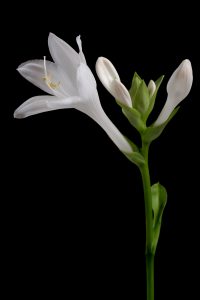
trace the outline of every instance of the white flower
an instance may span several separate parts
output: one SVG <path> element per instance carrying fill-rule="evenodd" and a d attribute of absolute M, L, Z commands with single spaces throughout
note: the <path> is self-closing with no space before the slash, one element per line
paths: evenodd
<path fill-rule="evenodd" d="M 34 84 L 46 92 L 51 95 L 38 96 L 31 98 L 18 107 L 14 113 L 14 118 L 24 118 L 36 114 L 57 109 L 70 108 L 74 108 L 79 110 L 86 114 L 96 121 L 106 132 L 111 139 L 121 151 L 128 153 L 132 153 L 132 148 L 124 137 L 107 116 L 101 106 L 96 86 L 96 81 L 91 71 L 88 67 L 82 50 L 80 36 L 76 39 L 79 49 L 79 53 L 78 53 L 66 43 L 51 32 L 48 39 L 49 49 L 52 57 L 55 63 L 44 60 L 34 60 L 21 64 L 18 69 L 21 75 Z"/>
<path fill-rule="evenodd" d="M 154 126 L 157 126 L 165 122 L 168 118 L 171 113 L 174 109 L 189 93 L 191 89 L 193 80 L 193 75 L 191 63 L 188 59 L 185 59 L 174 72 L 168 82 L 167 87 L 168 96 L 165 104 L 158 118 L 154 124 Z"/>
<path fill-rule="evenodd" d="M 121 83 L 120 78 L 115 68 L 111 62 L 107 59 L 103 57 L 99 57 L 96 63 L 96 71 L 98 76 L 100 80 L 104 86 L 111 94 L 115 99 L 119 101 L 123 104 L 129 107 L 132 107 L 132 101 L 129 93 L 125 86 Z"/>

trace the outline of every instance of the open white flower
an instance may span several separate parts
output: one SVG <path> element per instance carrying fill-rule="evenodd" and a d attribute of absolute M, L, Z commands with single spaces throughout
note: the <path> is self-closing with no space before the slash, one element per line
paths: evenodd
<path fill-rule="evenodd" d="M 128 142 L 107 116 L 101 106 L 97 90 L 95 78 L 86 63 L 82 48 L 80 36 L 76 39 L 79 49 L 79 53 L 78 53 L 66 43 L 51 32 L 48 39 L 49 49 L 52 57 L 55 63 L 44 60 L 34 60 L 23 63 L 18 68 L 18 70 L 22 76 L 46 92 L 51 95 L 38 96 L 31 98 L 18 107 L 14 113 L 14 118 L 24 118 L 36 114 L 48 111 L 66 108 L 74 108 L 79 110 L 86 114 L 96 121 L 105 131 L 120 150 L 126 153 L 131 153 L 132 149 Z"/>
<path fill-rule="evenodd" d="M 159 116 L 153 126 L 157 126 L 165 122 L 168 118 L 174 109 L 189 93 L 191 89 L 193 80 L 193 75 L 191 63 L 188 59 L 185 59 L 174 72 L 170 78 L 167 85 L 167 90 L 168 96 L 165 104 Z"/>
<path fill-rule="evenodd" d="M 125 86 L 121 83 L 118 73 L 113 65 L 108 59 L 103 57 L 99 57 L 96 63 L 96 71 L 98 76 L 100 80 L 104 86 L 111 94 L 115 99 L 119 101 L 123 104 L 129 107 L 132 107 L 132 101 L 129 92 Z"/>

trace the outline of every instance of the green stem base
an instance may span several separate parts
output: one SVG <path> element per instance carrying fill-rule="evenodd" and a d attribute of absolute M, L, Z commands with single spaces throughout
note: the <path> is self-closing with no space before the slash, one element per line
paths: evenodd
<path fill-rule="evenodd" d="M 152 254 L 146 254 L 146 270 L 147 286 L 147 300 L 154 300 L 154 255 Z"/>

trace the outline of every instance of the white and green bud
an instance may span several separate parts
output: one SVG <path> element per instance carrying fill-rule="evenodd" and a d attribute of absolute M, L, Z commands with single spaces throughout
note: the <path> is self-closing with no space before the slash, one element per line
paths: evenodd
<path fill-rule="evenodd" d="M 151 79 L 148 85 L 148 88 L 150 97 L 152 97 L 156 89 L 156 85 L 154 81 L 152 80 Z"/>
<path fill-rule="evenodd" d="M 191 63 L 188 59 L 185 59 L 174 72 L 170 78 L 167 85 L 167 90 L 168 96 L 165 104 L 159 116 L 154 124 L 154 126 L 158 126 L 164 123 L 168 118 L 174 109 L 189 93 L 191 89 L 193 80 L 193 75 Z"/>
<path fill-rule="evenodd" d="M 99 57 L 97 60 L 96 65 L 96 71 L 98 76 L 100 80 L 104 86 L 110 93 L 115 99 L 124 105 L 130 107 L 132 107 L 132 103 L 131 98 L 129 92 L 126 88 L 121 82 L 118 73 L 112 63 L 107 59 L 103 57 Z"/>

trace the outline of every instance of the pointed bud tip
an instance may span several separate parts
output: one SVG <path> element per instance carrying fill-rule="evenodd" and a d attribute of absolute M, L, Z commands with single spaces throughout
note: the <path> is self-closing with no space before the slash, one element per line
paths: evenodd
<path fill-rule="evenodd" d="M 188 70 L 192 71 L 192 67 L 191 63 L 189 59 L 184 59 L 186 60 L 183 60 L 179 67 L 180 70 L 184 70 L 188 71 Z"/>
<path fill-rule="evenodd" d="M 191 63 L 189 59 L 184 59 L 182 62 L 182 63 L 191 65 Z"/>
<path fill-rule="evenodd" d="M 98 56 L 97 62 L 106 62 L 110 63 L 110 61 L 106 58 L 102 56 L 100 56 L 99 58 Z"/>
<path fill-rule="evenodd" d="M 96 71 L 98 76 L 99 76 L 98 72 L 101 72 L 102 68 L 104 65 L 105 63 L 106 65 L 106 61 L 109 61 L 104 57 L 98 57 L 97 61 L 96 62 L 96 66 L 95 64 L 96 68 Z"/>
<path fill-rule="evenodd" d="M 99 57 L 96 62 L 96 72 L 101 82 L 108 91 L 115 97 L 114 93 L 113 95 L 112 84 L 115 79 L 116 80 L 120 81 L 119 75 L 118 74 L 114 66 L 113 65 L 107 58 L 103 57 Z"/>
<path fill-rule="evenodd" d="M 172 98 L 176 99 L 177 104 L 185 98 L 188 94 L 191 88 L 193 80 L 193 74 L 192 67 L 191 63 L 189 59 L 186 59 L 182 61 L 182 62 L 174 72 L 170 78 L 167 85 L 167 91 L 170 96 L 170 98 Z"/>
<path fill-rule="evenodd" d="M 152 80 L 151 79 L 148 85 L 148 88 L 150 97 L 152 97 L 156 89 L 156 85 L 154 81 Z"/>
<path fill-rule="evenodd" d="M 111 80 L 117 79 L 120 80 L 118 73 L 115 68 L 111 61 L 104 57 L 100 57 L 97 59 L 96 66 L 96 71 L 101 81 L 102 76 L 107 76 Z"/>
<path fill-rule="evenodd" d="M 106 62 L 106 58 L 104 57 L 98 57 L 97 61 L 96 62 L 96 67 L 97 67 L 103 63 L 104 63 L 105 60 Z"/>

